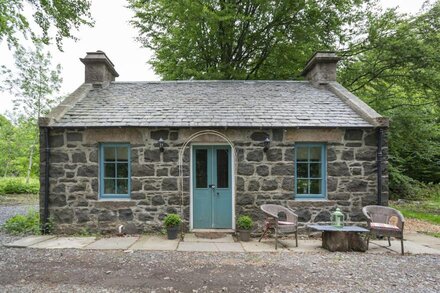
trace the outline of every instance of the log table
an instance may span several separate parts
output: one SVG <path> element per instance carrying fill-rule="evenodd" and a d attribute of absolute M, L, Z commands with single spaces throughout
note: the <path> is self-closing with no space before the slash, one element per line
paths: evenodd
<path fill-rule="evenodd" d="M 365 242 L 361 237 L 360 233 L 368 233 L 369 230 L 361 227 L 355 226 L 346 226 L 339 228 L 334 226 L 313 224 L 314 225 L 308 225 L 309 228 L 322 232 L 322 246 L 323 248 L 333 252 L 336 251 L 357 251 L 364 252 L 367 250 L 367 246 Z"/>

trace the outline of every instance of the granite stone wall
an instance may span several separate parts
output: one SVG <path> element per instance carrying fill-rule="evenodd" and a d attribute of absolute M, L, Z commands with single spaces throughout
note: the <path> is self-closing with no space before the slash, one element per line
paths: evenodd
<path fill-rule="evenodd" d="M 190 163 L 189 148 L 185 150 L 183 158 L 182 177 L 179 176 L 178 159 L 180 149 L 189 136 L 200 130 L 194 129 L 115 128 L 111 129 L 50 129 L 49 213 L 54 225 L 55 232 L 68 234 L 82 231 L 116 233 L 118 225 L 132 223 L 139 232 L 161 230 L 161 221 L 166 214 L 183 211 L 186 225 L 189 221 L 190 199 L 189 187 Z M 241 129 L 218 130 L 234 143 L 236 157 L 235 164 L 236 214 L 250 214 L 256 221 L 263 218 L 258 206 L 265 203 L 274 203 L 288 206 L 297 212 L 302 223 L 329 221 L 331 211 L 338 207 L 345 213 L 348 221 L 362 221 L 361 207 L 376 202 L 376 135 L 374 129 L 269 129 L 265 130 Z M 303 201 L 294 198 L 294 142 L 325 142 L 327 146 L 327 198 L 323 200 Z M 131 200 L 105 201 L 99 199 L 98 161 L 99 143 L 122 142 L 131 144 Z M 40 152 L 41 164 L 41 211 L 43 207 L 44 183 L 45 145 L 42 135 Z M 203 135 L 194 140 L 193 144 L 200 142 L 224 143 L 223 139 L 213 135 Z M 388 178 L 385 162 L 383 168 L 383 201 L 388 202 Z M 272 140 L 268 152 L 263 152 L 263 141 L 267 136 Z M 165 151 L 160 153 L 157 142 L 161 136 L 165 141 Z M 384 163 L 387 157 L 386 139 L 384 149 Z"/>

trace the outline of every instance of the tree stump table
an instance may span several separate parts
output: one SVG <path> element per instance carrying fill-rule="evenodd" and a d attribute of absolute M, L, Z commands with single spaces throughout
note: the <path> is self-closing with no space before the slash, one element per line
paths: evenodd
<path fill-rule="evenodd" d="M 368 233 L 369 230 L 361 227 L 355 226 L 345 226 L 340 228 L 328 225 L 322 225 L 315 224 L 307 226 L 310 228 L 322 232 L 322 246 L 323 248 L 333 252 L 336 251 L 357 251 L 364 252 L 368 249 L 366 243 L 359 233 Z"/>

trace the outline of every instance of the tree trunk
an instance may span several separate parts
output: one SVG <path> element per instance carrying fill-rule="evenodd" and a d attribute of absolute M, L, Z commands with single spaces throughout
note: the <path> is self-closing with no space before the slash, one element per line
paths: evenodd
<path fill-rule="evenodd" d="M 31 171 L 33 160 L 33 156 L 35 148 L 36 142 L 37 144 L 38 135 L 36 135 L 36 136 L 33 143 L 30 151 L 29 162 L 27 173 L 26 180 L 26 184 L 29 184 L 30 177 Z"/>
<path fill-rule="evenodd" d="M 330 251 L 356 251 L 365 252 L 367 249 L 365 241 L 362 238 L 360 234 L 354 232 L 336 231 L 324 231 L 322 237 L 322 243 L 324 248 Z"/>

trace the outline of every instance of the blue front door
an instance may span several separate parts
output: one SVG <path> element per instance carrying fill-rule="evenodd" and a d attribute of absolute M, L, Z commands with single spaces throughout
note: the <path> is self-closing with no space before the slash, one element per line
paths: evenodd
<path fill-rule="evenodd" d="M 228 146 L 193 146 L 193 167 L 192 177 L 193 191 L 193 227 L 196 229 L 210 229 L 214 228 L 221 229 L 232 229 L 232 188 L 231 159 L 231 148 Z"/>

